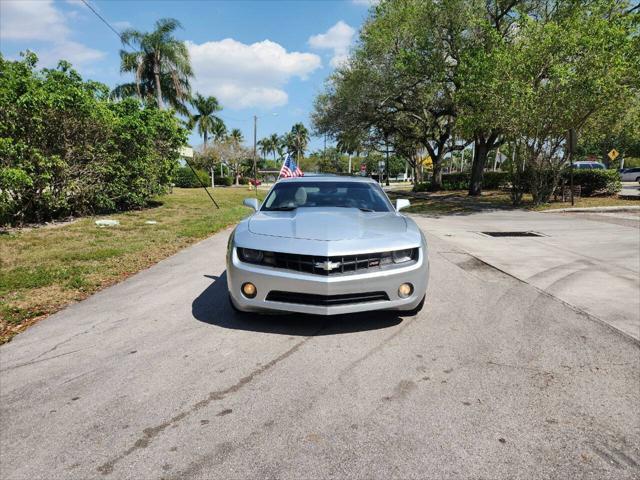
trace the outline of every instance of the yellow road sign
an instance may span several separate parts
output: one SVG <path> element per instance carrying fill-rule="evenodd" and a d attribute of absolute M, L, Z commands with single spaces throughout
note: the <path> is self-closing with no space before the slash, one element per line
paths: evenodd
<path fill-rule="evenodd" d="M 608 153 L 608 157 L 613 161 L 614 160 L 619 156 L 619 152 L 614 148 Z"/>

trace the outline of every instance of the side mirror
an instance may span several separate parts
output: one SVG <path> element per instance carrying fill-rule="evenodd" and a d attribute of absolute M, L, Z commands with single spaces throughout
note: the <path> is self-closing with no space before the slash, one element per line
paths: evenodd
<path fill-rule="evenodd" d="M 253 209 L 254 211 L 258 211 L 259 207 L 259 203 L 257 198 L 245 198 L 243 202 L 243 205 Z"/>
<path fill-rule="evenodd" d="M 399 211 L 406 208 L 410 206 L 410 201 L 407 199 L 397 199 L 396 202 L 396 211 L 400 212 Z"/>

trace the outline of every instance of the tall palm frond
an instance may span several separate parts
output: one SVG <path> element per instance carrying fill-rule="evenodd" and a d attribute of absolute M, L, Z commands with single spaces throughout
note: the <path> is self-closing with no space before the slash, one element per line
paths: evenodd
<path fill-rule="evenodd" d="M 214 96 L 205 97 L 198 93 L 191 99 L 192 106 L 196 109 L 196 113 L 190 116 L 189 125 L 190 129 L 197 128 L 198 133 L 203 137 L 204 148 L 206 149 L 207 145 L 208 135 L 213 132 L 213 128 L 218 124 L 223 123 L 222 119 L 214 114 L 222 109 L 217 100 Z"/>
<path fill-rule="evenodd" d="M 144 101 L 149 102 L 153 99 L 158 108 L 163 108 L 165 102 L 181 113 L 188 114 L 186 104 L 190 98 L 190 84 L 189 80 L 193 75 L 188 51 L 185 43 L 174 38 L 173 33 L 177 28 L 181 28 L 180 22 L 170 17 L 156 21 L 155 30 L 151 32 L 142 32 L 132 29 L 122 31 L 122 43 L 138 49 L 132 52 L 120 50 L 121 63 L 120 68 L 121 73 L 130 73 L 134 74 L 135 95 Z M 132 96 L 131 87 L 120 88 L 116 87 L 112 93 L 113 97 Z"/>
<path fill-rule="evenodd" d="M 244 141 L 244 137 L 240 129 L 235 128 L 233 129 L 232 129 L 228 136 L 229 139 L 237 145 L 239 145 Z"/>

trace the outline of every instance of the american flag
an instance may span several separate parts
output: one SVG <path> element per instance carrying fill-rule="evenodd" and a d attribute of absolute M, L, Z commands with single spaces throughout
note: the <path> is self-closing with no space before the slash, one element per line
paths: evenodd
<path fill-rule="evenodd" d="M 291 154 L 287 154 L 280 171 L 279 177 L 299 177 L 304 175 L 292 157 Z"/>

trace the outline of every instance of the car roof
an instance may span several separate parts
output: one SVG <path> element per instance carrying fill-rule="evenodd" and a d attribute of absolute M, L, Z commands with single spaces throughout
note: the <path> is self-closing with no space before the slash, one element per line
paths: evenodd
<path fill-rule="evenodd" d="M 295 182 L 342 182 L 355 182 L 353 181 L 368 183 L 378 183 L 373 179 L 368 177 L 358 176 L 347 176 L 327 175 L 323 175 L 311 174 L 311 175 L 300 177 L 292 177 L 284 178 L 277 181 L 280 182 L 288 183 Z"/>

